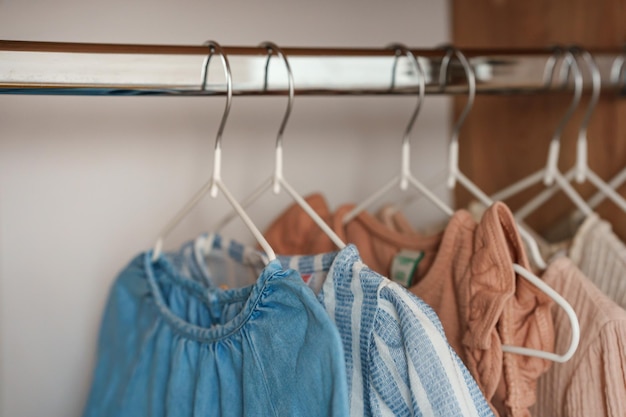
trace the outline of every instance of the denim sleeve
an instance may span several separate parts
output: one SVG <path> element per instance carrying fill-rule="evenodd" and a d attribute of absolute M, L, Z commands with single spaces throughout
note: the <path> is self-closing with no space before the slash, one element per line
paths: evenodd
<path fill-rule="evenodd" d="M 143 255 L 133 259 L 116 280 L 110 291 L 104 313 L 99 333 L 97 351 L 97 360 L 91 387 L 83 416 L 123 415 L 122 404 L 123 391 L 126 381 L 131 379 L 134 368 L 134 361 L 140 354 L 139 350 L 142 346 L 141 339 L 154 324 L 151 315 L 143 314 L 141 301 L 150 294 L 143 270 Z"/>

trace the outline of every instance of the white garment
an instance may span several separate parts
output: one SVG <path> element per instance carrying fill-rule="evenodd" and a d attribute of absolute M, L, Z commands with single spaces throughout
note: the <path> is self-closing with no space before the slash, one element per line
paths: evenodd
<path fill-rule="evenodd" d="M 574 238 L 570 249 L 569 256 L 576 265 L 601 291 L 621 307 L 626 309 L 626 246 L 615 234 L 612 230 L 610 223 L 602 220 L 595 214 L 588 217 L 579 229 Z"/>

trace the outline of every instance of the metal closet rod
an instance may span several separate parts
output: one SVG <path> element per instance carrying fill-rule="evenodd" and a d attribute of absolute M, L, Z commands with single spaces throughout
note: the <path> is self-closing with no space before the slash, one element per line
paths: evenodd
<path fill-rule="evenodd" d="M 206 88 L 202 91 L 200 76 L 203 63 L 209 48 L 202 46 L 110 44 L 13 41 L 0 41 L 0 94 L 91 95 L 220 95 L 225 93 L 224 76 L 220 65 L 212 63 Z M 395 51 L 384 48 L 322 48 L 282 47 L 292 67 L 297 95 L 355 95 L 416 94 L 417 84 L 411 61 L 403 57 L 399 58 L 395 89 L 390 89 Z M 544 74 L 547 62 L 554 54 L 547 49 L 463 49 L 476 74 L 477 92 L 492 94 L 534 93 L 571 90 L 555 82 L 549 86 L 545 85 Z M 288 89 L 287 74 L 283 64 L 276 62 L 269 66 L 268 88 L 264 89 L 265 64 L 268 50 L 261 47 L 223 47 L 230 61 L 234 95 L 284 95 Z M 456 94 L 468 92 L 463 68 L 456 61 L 451 64 L 447 86 L 442 89 L 438 82 L 439 67 L 444 53 L 441 49 L 411 49 L 421 61 L 426 71 L 426 93 L 431 94 Z M 610 82 L 614 61 L 625 53 L 617 49 L 590 49 L 601 71 L 603 91 L 626 93 L 623 82 L 619 85 Z M 585 86 L 588 90 L 592 81 L 585 76 Z"/>

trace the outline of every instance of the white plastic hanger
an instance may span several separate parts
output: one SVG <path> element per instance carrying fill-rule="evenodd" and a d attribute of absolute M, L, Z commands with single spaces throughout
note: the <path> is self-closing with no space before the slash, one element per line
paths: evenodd
<path fill-rule="evenodd" d="M 268 57 L 265 68 L 264 89 L 268 89 L 268 74 L 270 59 L 274 53 L 284 61 L 288 74 L 289 92 L 289 96 L 286 110 L 276 138 L 275 153 L 275 162 L 273 174 L 242 202 L 242 207 L 248 207 L 267 191 L 271 189 L 276 196 L 283 187 L 295 202 L 304 210 L 340 250 L 346 246 L 346 245 L 337 235 L 311 207 L 304 199 L 286 180 L 283 173 L 283 134 L 292 110 L 295 93 L 293 74 L 287 58 L 281 49 L 275 44 L 271 42 L 265 42 L 260 45 L 268 50 Z M 228 215 L 221 220 L 216 227 L 218 231 L 231 221 L 238 213 L 234 212 Z"/>
<path fill-rule="evenodd" d="M 545 178 L 545 166 L 544 168 L 506 187 L 491 195 L 491 198 L 496 201 L 503 201 L 539 182 Z M 561 47 L 553 47 L 553 53 L 546 62 L 544 69 L 544 87 L 548 88 L 552 85 L 554 78 L 554 73 L 557 62 L 563 53 Z M 563 120 L 567 121 L 570 115 L 575 109 L 575 105 L 571 105 L 565 117 L 558 126 L 552 138 L 551 145 L 555 139 L 560 141 L 560 136 L 562 132 L 562 127 L 566 125 Z M 569 75 L 569 66 L 562 65 L 562 70 L 566 69 Z M 574 103 L 578 103 L 576 96 L 576 88 L 573 99 Z M 563 83 L 562 88 L 567 84 L 567 78 Z M 552 151 L 552 146 L 549 151 Z"/>
<path fill-rule="evenodd" d="M 450 207 L 411 174 L 410 161 L 410 138 L 411 132 L 416 121 L 425 95 L 425 73 L 423 68 L 419 61 L 408 48 L 400 44 L 394 44 L 389 47 L 395 50 L 395 59 L 392 71 L 392 81 L 390 89 L 393 90 L 395 86 L 395 76 L 397 63 L 400 56 L 404 55 L 411 60 L 417 75 L 419 88 L 418 95 L 418 101 L 403 135 L 401 151 L 401 166 L 400 173 L 396 175 L 377 191 L 372 194 L 343 217 L 343 223 L 346 224 L 377 201 L 385 194 L 394 187 L 399 185 L 401 190 L 407 190 L 409 184 L 415 188 L 434 204 L 450 216 L 455 212 Z"/>
<path fill-rule="evenodd" d="M 622 90 L 626 84 L 626 66 L 624 65 L 626 60 L 626 55 L 622 55 L 615 59 L 612 66 L 610 79 L 611 84 L 620 87 Z M 608 186 L 615 192 L 615 190 L 623 185 L 626 181 L 626 168 L 625 168 L 608 182 Z M 600 190 L 588 200 L 587 204 L 594 209 L 602 203 L 609 195 L 609 194 Z M 582 217 L 580 211 L 576 212 L 577 217 Z"/>
<path fill-rule="evenodd" d="M 475 75 L 468 61 L 463 53 L 454 47 L 447 47 L 447 52 L 442 61 L 440 71 L 440 84 L 441 88 L 445 87 L 447 78 L 447 72 L 450 61 L 453 55 L 459 60 L 464 68 L 468 82 L 468 100 L 457 122 L 454 127 L 451 140 L 449 147 L 449 165 L 447 186 L 451 189 L 455 187 L 457 181 L 484 205 L 488 207 L 492 205 L 494 201 L 490 198 L 466 176 L 460 171 L 458 163 L 459 155 L 459 148 L 458 139 L 460 130 L 474 103 L 476 91 L 476 84 Z M 537 243 L 526 229 L 518 224 L 519 233 L 526 243 L 532 260 L 540 269 L 544 269 L 548 266 L 543 259 L 539 250 Z"/>
<path fill-rule="evenodd" d="M 575 166 L 570 169 L 564 176 L 569 182 L 574 179 L 579 183 L 584 183 L 586 179 L 597 188 L 600 192 L 610 199 L 626 213 L 626 200 L 622 197 L 608 184 L 600 177 L 588 166 L 587 155 L 588 146 L 587 131 L 588 124 L 599 99 L 601 88 L 601 76 L 595 60 L 589 52 L 577 47 L 572 47 L 568 50 L 574 54 L 576 58 L 583 58 L 589 70 L 592 80 L 592 89 L 591 98 L 578 133 L 577 148 L 577 157 Z M 554 195 L 559 189 L 555 185 L 545 190 L 530 201 L 517 211 L 516 217 L 523 219 Z M 587 204 L 591 209 L 591 205 Z"/>
<path fill-rule="evenodd" d="M 215 52 L 220 56 L 225 74 L 227 91 L 225 108 L 217 134 L 215 144 L 212 176 L 180 211 L 162 230 L 154 246 L 152 260 L 156 261 L 161 253 L 164 240 L 180 222 L 199 202 L 208 192 L 214 199 L 220 190 L 261 246 L 269 261 L 276 259 L 275 253 L 265 238 L 227 188 L 221 177 L 221 160 L 222 136 L 231 106 L 232 98 L 232 76 L 228 60 L 221 47 L 217 42 L 207 41 L 204 45 L 209 47 L 210 52 L 205 61 L 202 70 L 202 90 L 205 90 L 208 76 L 208 70 L 211 59 Z"/>
<path fill-rule="evenodd" d="M 476 89 L 476 82 L 473 70 L 464 54 L 456 48 L 448 47 L 446 55 L 442 61 L 440 72 L 440 85 L 444 87 L 447 77 L 447 70 L 453 53 L 461 63 L 465 71 L 469 88 L 469 95 L 467 103 L 455 126 L 450 147 L 450 160 L 448 182 L 448 187 L 454 187 L 457 180 L 461 184 L 485 205 L 489 206 L 493 204 L 492 200 L 459 170 L 458 163 L 458 137 L 461 127 L 473 105 Z M 503 351 L 522 355 L 536 357 L 561 363 L 565 362 L 571 358 L 578 347 L 580 336 L 579 322 L 576 314 L 569 303 L 560 295 L 538 277 L 520 265 L 514 263 L 513 267 L 516 273 L 526 279 L 542 291 L 564 310 L 569 320 L 572 333 L 570 345 L 566 352 L 561 355 L 530 348 L 506 345 L 501 346 Z M 528 241 L 536 243 L 524 229 L 519 228 L 520 235 Z"/>
<path fill-rule="evenodd" d="M 545 167 L 521 180 L 492 195 L 492 200 L 504 200 L 543 180 L 545 186 L 551 186 L 554 182 L 562 190 L 580 211 L 586 216 L 593 214 L 593 210 L 574 189 L 558 168 L 558 158 L 560 150 L 560 142 L 562 133 L 566 125 L 572 117 L 582 97 L 583 81 L 581 73 L 574 54 L 568 50 L 565 54 L 563 65 L 561 69 L 562 74 L 566 74 L 563 82 L 567 82 L 567 75 L 570 71 L 574 76 L 574 94 L 573 99 L 565 115 L 560 122 L 551 140 L 547 162 Z M 535 208 L 539 206 L 549 191 L 544 190 L 543 194 L 538 195 L 537 199 L 528 203 L 515 213 L 516 219 L 522 219 Z M 556 48 L 555 53 L 546 66 L 546 74 L 550 74 L 546 85 L 551 85 L 553 76 L 556 57 L 562 53 L 561 48 Z"/>

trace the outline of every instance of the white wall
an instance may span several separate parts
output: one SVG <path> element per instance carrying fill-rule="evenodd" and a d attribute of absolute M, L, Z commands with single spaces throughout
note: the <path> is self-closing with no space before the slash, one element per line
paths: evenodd
<path fill-rule="evenodd" d="M 79 416 L 90 383 L 98 325 L 109 286 L 116 274 L 134 254 L 150 246 L 162 226 L 209 176 L 214 134 L 223 104 L 220 98 L 72 97 L 0 96 L 0 416 Z M 268 39 L 282 46 L 383 46 L 395 40 L 414 46 L 432 47 L 448 39 L 448 3 L 436 0 L 368 1 L 221 1 L 92 1 L 68 0 L 48 1 L 0 0 L 0 39 L 60 41 L 199 44 L 210 38 L 227 45 L 253 45 Z M 298 97 L 286 135 L 286 175 L 301 193 L 322 190 L 333 205 L 360 199 L 397 171 L 401 135 L 415 99 L 411 97 L 379 97 L 352 98 Z M 272 145 L 285 103 L 284 98 L 235 98 L 224 140 L 224 178 L 238 197 L 255 188 L 261 176 L 269 175 L 273 159 Z M 445 159 L 448 102 L 444 98 L 428 98 L 416 128 L 413 164 L 419 177 L 426 178 L 442 169 Z M 169 248 L 208 229 L 228 207 L 221 196 L 217 201 L 208 199 L 177 229 L 168 243 Z M 262 228 L 287 204 L 287 199 L 268 196 L 249 211 Z M 428 224 L 441 215 L 426 203 L 419 203 L 408 213 L 416 224 Z M 237 222 L 226 232 L 249 243 L 252 239 Z M 442 186 L 437 192 L 449 198 Z"/>

